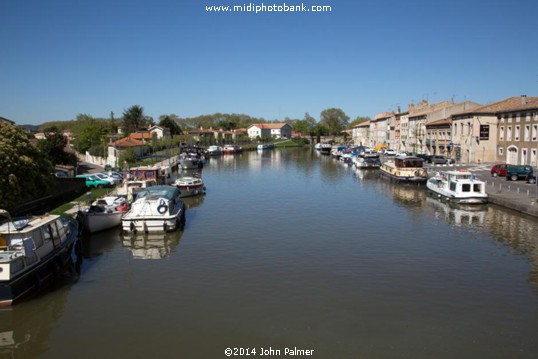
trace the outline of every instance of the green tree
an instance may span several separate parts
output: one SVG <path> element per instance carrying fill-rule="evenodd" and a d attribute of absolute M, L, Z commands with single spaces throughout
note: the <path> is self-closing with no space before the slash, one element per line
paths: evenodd
<path fill-rule="evenodd" d="M 369 117 L 363 117 L 359 116 L 348 125 L 348 129 L 350 129 L 359 124 L 363 123 L 367 121 L 369 121 L 372 119 Z"/>
<path fill-rule="evenodd" d="M 340 135 L 341 131 L 345 130 L 348 126 L 349 118 L 341 109 L 337 108 L 330 108 L 321 112 L 320 119 L 320 123 L 327 127 L 329 134 L 335 136 Z"/>
<path fill-rule="evenodd" d="M 48 193 L 53 184 L 53 167 L 50 161 L 36 147 L 31 144 L 29 139 L 23 131 L 14 126 L 0 123 L 0 204 L 9 210 L 13 210 L 17 205 L 31 199 L 40 197 L 44 194 Z"/>
<path fill-rule="evenodd" d="M 90 148 L 97 146 L 102 147 L 103 143 L 103 136 L 105 132 L 106 123 L 98 120 L 86 115 L 80 117 L 76 132 L 74 134 L 76 139 L 74 145 L 75 149 L 80 153 L 84 153 L 90 150 Z"/>
<path fill-rule="evenodd" d="M 72 153 L 66 151 L 68 143 L 67 138 L 55 127 L 51 127 L 53 128 L 46 129 L 44 133 L 45 135 L 45 139 L 39 140 L 37 144 L 38 149 L 50 160 L 52 164 L 59 164 L 76 166 L 77 160 L 76 156 Z"/>
<path fill-rule="evenodd" d="M 134 105 L 129 108 L 123 112 L 123 119 L 125 131 L 127 135 L 131 133 L 135 132 L 144 125 L 146 124 L 146 117 L 144 114 L 144 110 L 142 106 Z"/>
<path fill-rule="evenodd" d="M 165 115 L 160 117 L 159 125 L 167 128 L 171 130 L 170 131 L 171 136 L 182 134 L 182 131 L 180 127 L 174 119 L 178 117 L 174 115 Z"/>

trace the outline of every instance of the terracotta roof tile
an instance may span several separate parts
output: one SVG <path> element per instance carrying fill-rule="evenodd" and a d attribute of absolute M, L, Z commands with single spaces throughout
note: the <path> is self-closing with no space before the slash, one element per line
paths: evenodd
<path fill-rule="evenodd" d="M 525 106 L 522 102 L 522 97 L 513 97 L 502 100 L 483 106 L 476 108 L 472 110 L 458 113 L 453 115 L 454 116 L 474 114 L 489 114 L 493 115 L 499 112 L 503 112 L 510 111 L 516 107 Z M 538 97 L 527 97 L 525 101 L 528 103 L 532 103 L 538 100 Z"/>
<path fill-rule="evenodd" d="M 130 147 L 143 146 L 146 144 L 145 143 L 136 139 L 132 139 L 128 137 L 127 137 L 120 139 L 111 143 L 113 146 L 120 147 Z"/>

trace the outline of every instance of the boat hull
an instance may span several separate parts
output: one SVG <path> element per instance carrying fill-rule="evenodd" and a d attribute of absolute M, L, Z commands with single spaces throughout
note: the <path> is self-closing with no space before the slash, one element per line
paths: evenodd
<path fill-rule="evenodd" d="M 442 200 L 449 202 L 460 204 L 484 204 L 488 203 L 488 197 L 458 197 L 452 194 L 444 193 L 434 189 L 428 187 L 428 192 L 431 196 L 436 197 Z"/>
<path fill-rule="evenodd" d="M 126 215 L 121 219 L 122 229 L 124 232 L 139 233 L 160 233 L 171 232 L 183 228 L 185 223 L 185 207 L 183 203 L 179 210 L 173 212 L 173 214 L 166 216 L 137 216 L 131 217 Z"/>
<path fill-rule="evenodd" d="M 421 176 L 413 175 L 407 176 L 395 175 L 390 173 L 386 171 L 381 168 L 380 172 L 382 176 L 391 180 L 392 181 L 399 183 L 403 183 L 422 184 L 426 183 L 426 182 L 428 178 L 427 176 Z"/>
<path fill-rule="evenodd" d="M 120 226 L 122 217 L 126 212 L 114 212 L 112 213 L 88 213 L 84 214 L 84 227 L 87 232 L 93 233 Z"/>

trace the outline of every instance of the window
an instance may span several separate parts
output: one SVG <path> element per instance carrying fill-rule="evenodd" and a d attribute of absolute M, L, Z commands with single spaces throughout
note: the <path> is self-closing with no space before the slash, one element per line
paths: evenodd
<path fill-rule="evenodd" d="M 536 124 L 532 126 L 532 141 L 536 141 L 537 140 L 538 124 L 537 126 Z"/>
<path fill-rule="evenodd" d="M 499 140 L 502 141 L 503 141 L 504 137 L 504 126 L 502 126 L 500 127 L 499 136 Z"/>
<path fill-rule="evenodd" d="M 479 184 L 475 184 L 477 183 L 473 184 L 473 191 L 476 192 L 480 193 L 481 191 L 481 185 Z"/>
<path fill-rule="evenodd" d="M 513 127 L 509 126 L 507 128 L 507 135 L 506 137 L 507 141 L 511 141 L 512 135 L 512 128 Z"/>
<path fill-rule="evenodd" d="M 452 182 L 450 184 L 450 190 L 452 191 L 456 191 L 456 183 Z"/>
<path fill-rule="evenodd" d="M 515 141 L 519 141 L 520 127 L 519 125 L 515 127 L 514 138 Z"/>
<path fill-rule="evenodd" d="M 530 135 L 530 127 L 529 125 L 525 125 L 524 140 L 525 141 L 529 141 Z"/>
<path fill-rule="evenodd" d="M 470 192 L 471 190 L 471 184 L 462 184 L 462 192 Z"/>
<path fill-rule="evenodd" d="M 500 155 L 498 156 L 503 156 L 503 148 L 499 148 L 498 154 Z"/>

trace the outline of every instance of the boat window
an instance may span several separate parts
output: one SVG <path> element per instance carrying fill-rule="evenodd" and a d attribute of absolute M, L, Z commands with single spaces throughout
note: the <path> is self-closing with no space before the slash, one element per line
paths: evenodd
<path fill-rule="evenodd" d="M 470 192 L 471 190 L 471 185 L 469 184 L 462 184 L 462 192 Z"/>
<path fill-rule="evenodd" d="M 54 245 L 57 246 L 61 244 L 61 240 L 58 229 L 57 228 L 55 220 L 54 222 L 51 222 L 50 225 L 53 241 Z"/>
<path fill-rule="evenodd" d="M 456 183 L 452 182 L 450 184 L 450 190 L 452 191 L 456 191 Z"/>
<path fill-rule="evenodd" d="M 474 184 L 473 187 L 473 191 L 476 192 L 481 192 L 481 184 Z"/>
<path fill-rule="evenodd" d="M 67 235 L 67 230 L 65 226 L 61 223 L 60 219 L 56 220 L 56 225 L 58 229 L 59 237 L 62 238 L 66 237 Z"/>
<path fill-rule="evenodd" d="M 32 236 L 36 248 L 40 248 L 44 244 L 43 235 L 43 231 L 41 230 L 36 230 L 32 232 Z"/>
<path fill-rule="evenodd" d="M 42 236 L 45 243 L 51 240 L 52 239 L 52 235 L 51 230 L 49 225 L 45 225 L 41 227 Z M 36 243 L 36 247 L 38 247 L 37 245 Z"/>

